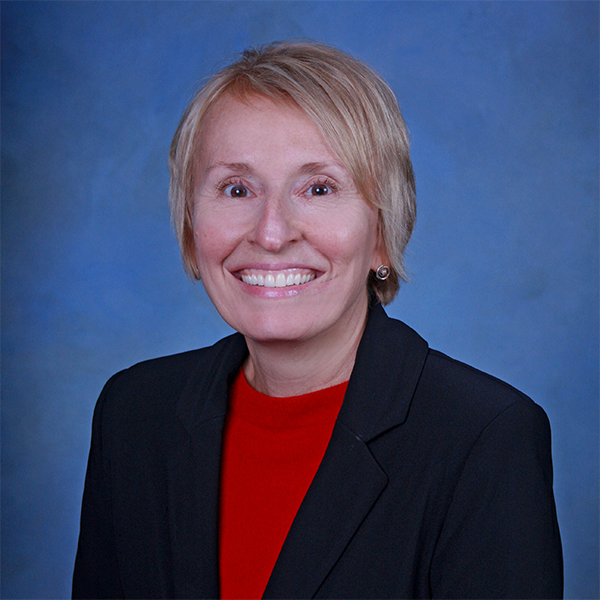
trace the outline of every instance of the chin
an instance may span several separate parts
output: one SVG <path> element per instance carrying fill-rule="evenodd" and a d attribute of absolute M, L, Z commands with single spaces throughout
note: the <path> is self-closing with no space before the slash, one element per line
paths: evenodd
<path fill-rule="evenodd" d="M 319 329 L 313 315 L 302 316 L 297 313 L 290 315 L 288 311 L 278 314 L 278 311 L 265 311 L 261 314 L 257 312 L 253 313 L 245 323 L 238 322 L 234 328 L 247 337 L 257 342 L 280 342 L 301 341 L 316 335 Z"/>
<path fill-rule="evenodd" d="M 311 333 L 307 327 L 296 327 L 290 324 L 270 323 L 254 323 L 252 326 L 240 331 L 244 336 L 260 343 L 288 342 L 299 341 L 311 337 Z"/>

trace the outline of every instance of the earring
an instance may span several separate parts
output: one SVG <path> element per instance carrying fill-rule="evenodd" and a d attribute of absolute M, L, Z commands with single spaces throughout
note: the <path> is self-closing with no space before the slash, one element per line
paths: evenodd
<path fill-rule="evenodd" d="M 376 276 L 378 280 L 383 281 L 387 280 L 390 274 L 390 268 L 386 265 L 381 265 L 377 268 L 376 272 Z"/>

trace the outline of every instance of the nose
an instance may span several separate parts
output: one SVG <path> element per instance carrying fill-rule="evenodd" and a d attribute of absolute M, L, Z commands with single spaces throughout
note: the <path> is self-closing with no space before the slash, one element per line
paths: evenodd
<path fill-rule="evenodd" d="M 286 248 L 289 243 L 298 240 L 300 236 L 290 199 L 283 194 L 273 194 L 266 197 L 260 207 L 257 216 L 256 224 L 251 234 L 251 241 L 257 244 L 269 252 L 276 253 Z"/>

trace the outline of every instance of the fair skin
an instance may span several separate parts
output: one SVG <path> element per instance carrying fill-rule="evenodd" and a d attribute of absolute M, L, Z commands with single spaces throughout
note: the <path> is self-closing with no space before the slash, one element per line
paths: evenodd
<path fill-rule="evenodd" d="M 245 102 L 226 96 L 212 107 L 203 126 L 201 150 L 196 171 L 194 201 L 194 235 L 197 263 L 205 289 L 225 321 L 245 336 L 250 353 L 243 367 L 248 382 L 256 389 L 271 396 L 295 396 L 347 381 L 353 368 L 357 348 L 365 326 L 368 305 L 367 274 L 386 261 L 378 243 L 377 210 L 363 201 L 350 175 L 327 144 L 317 127 L 297 106 L 254 96 Z"/>

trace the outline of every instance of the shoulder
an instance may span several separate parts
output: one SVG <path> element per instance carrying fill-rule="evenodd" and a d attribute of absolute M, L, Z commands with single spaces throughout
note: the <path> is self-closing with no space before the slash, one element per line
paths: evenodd
<path fill-rule="evenodd" d="M 411 391 L 412 405 L 416 402 L 426 405 L 441 417 L 450 418 L 453 413 L 465 418 L 492 418 L 513 405 L 522 405 L 536 412 L 539 408 L 529 397 L 506 382 L 450 357 L 440 351 L 432 349 L 415 331 L 401 321 L 387 316 L 381 307 L 373 307 L 365 336 L 364 352 L 361 361 L 367 366 L 364 370 L 366 379 L 372 378 L 374 373 L 378 373 L 377 385 L 381 393 L 393 387 L 396 396 L 405 396 Z"/>
<path fill-rule="evenodd" d="M 177 405 L 192 381 L 196 383 L 209 381 L 219 372 L 227 369 L 231 363 L 235 369 L 236 358 L 240 353 L 244 341 L 239 339 L 239 334 L 234 334 L 219 341 L 212 346 L 144 361 L 136 364 L 113 375 L 104 386 L 96 407 L 95 418 L 124 423 L 130 418 L 158 422 L 165 413 L 174 413 Z"/>
<path fill-rule="evenodd" d="M 373 306 L 371 310 L 349 387 L 352 403 L 344 409 L 343 417 L 347 425 L 363 439 L 370 439 L 402 423 L 404 432 L 413 431 L 420 441 L 431 437 L 431 443 L 440 445 L 442 438 L 452 445 L 454 439 L 471 440 L 505 411 L 510 415 L 523 414 L 522 419 L 535 422 L 541 429 L 548 427 L 545 413 L 527 396 L 507 383 L 430 348 L 426 341 L 402 321 L 388 317 L 381 306 Z"/>
<path fill-rule="evenodd" d="M 114 382 L 126 388 L 132 386 L 139 392 L 140 386 L 145 388 L 168 387 L 176 387 L 184 382 L 187 376 L 196 371 L 204 371 L 208 373 L 214 368 L 215 363 L 226 359 L 226 355 L 231 348 L 240 345 L 239 334 L 234 334 L 220 340 L 211 346 L 207 347 L 143 361 L 115 374 L 108 383 Z"/>
<path fill-rule="evenodd" d="M 495 377 L 454 359 L 436 350 L 429 350 L 413 402 L 414 411 L 434 423 L 447 434 L 454 431 L 463 435 L 469 433 L 472 440 L 498 432 L 507 441 L 526 438 L 542 440 L 549 444 L 549 423 L 545 412 L 529 397 L 509 384 Z"/>
<path fill-rule="evenodd" d="M 501 411 L 516 403 L 534 404 L 532 400 L 525 394 L 504 381 L 448 356 L 436 350 L 430 349 L 421 375 L 420 386 L 433 397 L 444 398 L 446 402 L 459 401 L 465 405 L 465 409 L 475 411 L 486 408 L 494 412 Z"/>
<path fill-rule="evenodd" d="M 488 426 L 506 429 L 513 422 L 543 436 L 549 435 L 548 420 L 544 411 L 528 396 L 509 384 L 493 376 L 452 358 L 437 350 L 431 349 L 425 341 L 409 327 L 400 321 L 388 317 L 382 310 L 376 316 L 379 323 L 377 339 L 384 341 L 382 346 L 372 345 L 372 350 L 378 354 L 384 353 L 393 355 L 395 362 L 394 369 L 405 371 L 401 381 L 396 383 L 397 392 L 401 397 L 405 390 L 401 390 L 409 379 L 407 371 L 410 370 L 416 383 L 407 416 L 407 422 L 432 430 L 448 439 L 452 439 L 452 434 L 477 436 Z M 388 380 L 392 370 L 388 368 Z"/>

